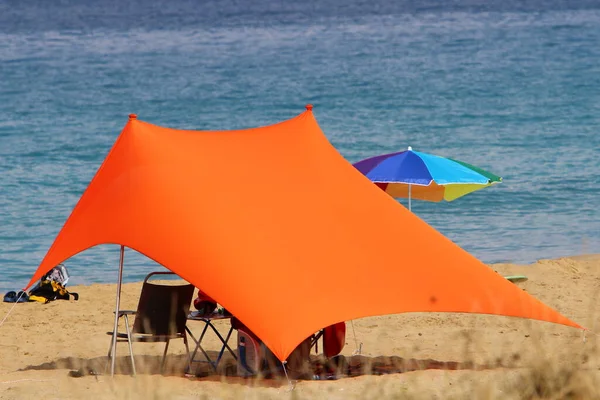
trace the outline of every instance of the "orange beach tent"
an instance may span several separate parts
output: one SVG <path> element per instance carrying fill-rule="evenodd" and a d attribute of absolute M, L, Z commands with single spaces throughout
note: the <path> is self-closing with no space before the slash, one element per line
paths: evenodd
<path fill-rule="evenodd" d="M 84 250 L 99 244 L 118 244 L 135 250 L 163 265 L 214 298 L 261 338 L 281 361 L 304 339 L 326 325 L 368 316 L 408 312 L 461 312 L 494 314 L 535 319 L 580 327 L 493 271 L 416 216 L 376 186 L 344 159 L 325 137 L 312 113 L 312 105 L 305 112 L 289 120 L 261 128 L 227 131 L 196 131 L 169 129 L 138 120 L 133 114 L 27 285 L 27 289 L 55 265 Z"/>

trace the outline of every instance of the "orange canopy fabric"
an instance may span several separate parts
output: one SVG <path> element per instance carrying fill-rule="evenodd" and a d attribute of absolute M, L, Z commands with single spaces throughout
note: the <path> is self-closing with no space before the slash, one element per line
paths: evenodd
<path fill-rule="evenodd" d="M 170 269 L 218 301 L 264 341 L 279 359 L 284 360 L 301 341 L 326 325 L 368 316 L 408 312 L 470 312 L 523 317 L 580 327 L 489 268 L 414 215 L 360 173 L 329 143 L 307 105 L 307 111 L 294 118 L 271 126 L 233 131 L 193 131 L 164 128 L 131 117 L 27 286 L 28 288 L 55 265 L 92 246 L 110 243 L 132 248 Z"/>

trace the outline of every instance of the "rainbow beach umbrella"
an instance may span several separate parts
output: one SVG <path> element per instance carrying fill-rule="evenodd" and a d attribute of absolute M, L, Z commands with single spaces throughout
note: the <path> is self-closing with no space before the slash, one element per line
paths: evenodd
<path fill-rule="evenodd" d="M 409 146 L 406 151 L 380 155 L 362 160 L 354 164 L 356 168 L 382 189 L 395 198 L 408 198 L 409 209 L 411 209 L 411 199 L 416 199 L 435 202 L 444 201 L 452 201 L 472 192 L 492 185 L 501 182 L 502 178 L 484 170 L 461 161 L 412 150 Z"/>

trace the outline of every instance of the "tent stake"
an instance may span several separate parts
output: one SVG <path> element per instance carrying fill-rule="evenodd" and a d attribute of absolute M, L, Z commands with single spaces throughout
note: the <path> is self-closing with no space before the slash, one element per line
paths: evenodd
<path fill-rule="evenodd" d="M 112 338 L 111 364 L 111 377 L 114 376 L 115 365 L 116 355 L 117 333 L 119 315 L 120 305 L 120 299 L 122 279 L 123 272 L 124 252 L 124 246 L 121 244 L 120 253 L 119 274 L 118 278 L 117 289 L 116 302 L 115 313 L 114 326 Z"/>

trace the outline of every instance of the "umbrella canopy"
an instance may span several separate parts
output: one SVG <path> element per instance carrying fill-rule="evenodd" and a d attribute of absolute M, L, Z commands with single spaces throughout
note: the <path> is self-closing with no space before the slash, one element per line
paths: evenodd
<path fill-rule="evenodd" d="M 326 138 L 313 115 L 311 105 L 295 118 L 266 127 L 228 131 L 191 131 L 160 127 L 131 117 L 30 280 L 28 287 L 54 266 L 81 251 L 99 244 L 118 244 L 134 249 L 168 268 L 220 303 L 261 339 L 283 361 L 299 343 L 319 329 L 340 322 L 368 316 L 407 312 L 470 312 L 524 317 L 580 327 L 511 283 L 383 193 L 339 154 Z"/>
<path fill-rule="evenodd" d="M 451 201 L 472 192 L 502 181 L 502 178 L 482 169 L 463 162 L 426 153 L 415 151 L 410 147 L 405 151 L 386 154 L 364 159 L 353 165 L 379 187 L 394 198 L 409 198 L 409 207 L 411 198 L 436 202 L 444 200 Z"/>

